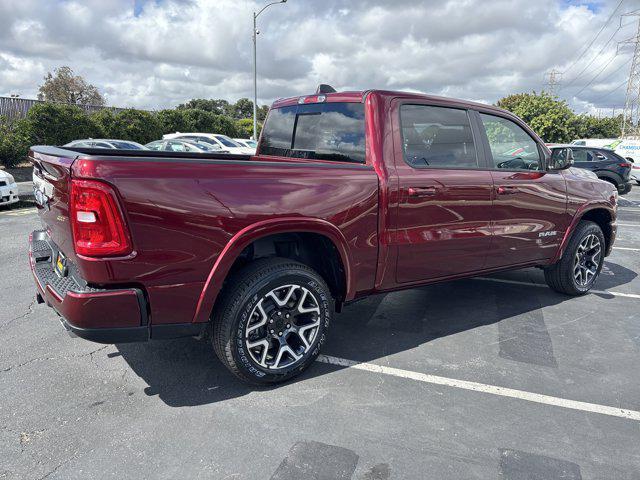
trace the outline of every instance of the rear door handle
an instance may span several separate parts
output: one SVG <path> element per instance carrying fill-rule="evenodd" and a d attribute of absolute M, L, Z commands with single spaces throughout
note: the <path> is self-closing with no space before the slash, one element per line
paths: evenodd
<path fill-rule="evenodd" d="M 498 186 L 496 190 L 498 195 L 503 195 L 514 194 L 518 192 L 518 191 L 517 187 L 513 186 Z"/>
<path fill-rule="evenodd" d="M 410 197 L 419 197 L 434 196 L 438 192 L 438 188 L 433 186 L 428 187 L 408 187 L 408 193 Z"/>

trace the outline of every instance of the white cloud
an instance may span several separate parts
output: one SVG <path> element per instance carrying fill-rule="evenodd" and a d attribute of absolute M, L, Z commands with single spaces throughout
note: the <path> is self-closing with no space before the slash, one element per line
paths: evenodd
<path fill-rule="evenodd" d="M 570 66 L 610 14 L 617 1 L 605 0 L 593 11 L 589 4 L 562 0 L 435 0 L 428 1 L 338 0 L 290 0 L 284 5 L 272 6 L 259 17 L 259 97 L 263 104 L 279 97 L 312 92 L 320 81 L 344 89 L 380 88 L 413 90 L 490 102 L 510 93 L 543 89 L 545 73 L 554 67 L 562 71 Z M 139 0 L 142 10 L 135 12 L 131 0 L 20 0 L 0 0 L 0 94 L 18 93 L 25 97 L 34 97 L 45 72 L 67 64 L 104 92 L 111 105 L 151 108 L 170 107 L 194 97 L 235 99 L 252 94 L 251 12 L 267 3 L 244 0 Z M 622 83 L 628 71 L 629 52 L 616 58 L 589 87 L 576 96 L 614 54 L 616 41 L 633 35 L 633 26 L 624 27 L 581 77 L 573 80 L 614 32 L 618 24 L 617 16 L 605 29 L 588 54 L 565 74 L 563 81 L 571 84 L 559 93 L 581 110 L 623 104 L 624 88 L 606 95 Z"/>

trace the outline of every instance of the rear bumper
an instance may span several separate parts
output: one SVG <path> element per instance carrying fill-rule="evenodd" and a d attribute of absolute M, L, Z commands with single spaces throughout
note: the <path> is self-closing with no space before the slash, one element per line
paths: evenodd
<path fill-rule="evenodd" d="M 152 329 L 149 323 L 149 312 L 145 296 L 141 288 L 98 289 L 90 286 L 81 278 L 73 265 L 67 265 L 68 273 L 64 276 L 59 275 L 53 267 L 58 251 L 57 246 L 49 240 L 47 233 L 43 231 L 34 231 L 29 238 L 29 263 L 36 285 L 38 302 L 47 304 L 59 315 L 63 327 L 72 334 L 99 343 L 119 343 L 147 341 L 151 338 L 173 338 L 198 335 L 204 330 L 206 324 L 175 324 L 159 325 Z"/>
<path fill-rule="evenodd" d="M 49 241 L 45 231 L 36 231 L 31 234 L 29 241 L 29 263 L 36 285 L 40 302 L 45 303 L 60 315 L 63 326 L 70 332 L 80 337 L 101 343 L 113 343 L 143 341 L 149 340 L 148 315 L 146 303 L 142 290 L 136 288 L 114 289 L 99 289 L 88 286 L 77 274 L 72 265 L 68 266 L 68 273 L 64 277 L 57 274 L 52 266 L 58 252 L 56 246 Z"/>

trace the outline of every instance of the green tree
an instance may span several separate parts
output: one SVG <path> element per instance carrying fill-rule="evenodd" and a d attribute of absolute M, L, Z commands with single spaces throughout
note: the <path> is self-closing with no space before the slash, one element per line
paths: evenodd
<path fill-rule="evenodd" d="M 132 109 L 126 109 L 115 114 L 112 130 L 108 131 L 108 137 L 134 141 L 145 144 L 162 137 L 162 131 L 160 123 L 156 115 L 150 112 Z"/>
<path fill-rule="evenodd" d="M 232 116 L 236 119 L 253 118 L 253 102 L 247 98 L 240 98 L 232 107 Z"/>
<path fill-rule="evenodd" d="M 236 120 L 235 123 L 237 134 L 240 138 L 251 138 L 253 135 L 253 120 L 249 118 L 250 119 L 244 119 Z M 261 131 L 262 125 L 259 121 L 257 127 L 257 134 L 259 135 Z"/>
<path fill-rule="evenodd" d="M 538 93 L 533 92 L 510 95 L 498 101 L 497 106 L 512 112 L 521 118 L 546 142 L 558 143 L 569 142 L 576 137 L 576 130 L 575 115 L 564 100 L 560 100 L 545 92 Z"/>
<path fill-rule="evenodd" d="M 77 139 L 100 136 L 100 128 L 89 115 L 77 106 L 47 103 L 35 104 L 28 112 L 25 120 L 20 128 L 30 139 L 31 144 L 48 145 L 61 145 Z"/>
<path fill-rule="evenodd" d="M 577 138 L 619 138 L 621 135 L 622 115 L 615 117 L 608 117 L 600 118 L 590 115 L 577 115 L 574 120 L 574 126 Z"/>
<path fill-rule="evenodd" d="M 158 121 L 163 134 L 179 132 L 187 132 L 189 129 L 185 118 L 184 109 L 178 109 L 168 109 L 162 110 L 156 113 L 156 117 Z"/>
<path fill-rule="evenodd" d="M 104 99 L 96 87 L 86 82 L 83 77 L 75 75 L 72 69 L 68 66 L 64 66 L 54 70 L 54 73 L 49 72 L 44 78 L 44 83 L 39 87 L 38 99 L 46 101 L 73 104 L 93 105 L 102 106 L 105 104 Z"/>
<path fill-rule="evenodd" d="M 193 99 L 183 104 L 181 104 L 176 107 L 179 110 L 196 109 L 208 111 L 220 115 L 231 115 L 231 107 L 228 101 L 221 99 Z"/>
<path fill-rule="evenodd" d="M 0 117 L 0 163 L 6 167 L 12 167 L 17 165 L 26 160 L 28 150 L 31 144 L 31 140 L 27 132 L 26 122 L 24 119 L 12 122 L 10 122 L 3 117 Z"/>

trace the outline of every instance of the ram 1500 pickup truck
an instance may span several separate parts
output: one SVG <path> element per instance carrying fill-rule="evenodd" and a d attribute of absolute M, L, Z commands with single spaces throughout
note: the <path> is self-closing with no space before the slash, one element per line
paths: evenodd
<path fill-rule="evenodd" d="M 594 284 L 616 236 L 617 193 L 612 185 L 573 170 L 570 150 L 558 149 L 553 155 L 536 134 L 511 113 L 483 104 L 410 93 L 385 91 L 329 92 L 324 87 L 313 95 L 277 100 L 270 109 L 255 156 L 233 156 L 225 154 L 103 150 L 34 146 L 29 152 L 34 168 L 34 187 L 43 229 L 31 233 L 29 255 L 39 302 L 52 306 L 69 332 L 97 342 L 112 343 L 192 336 L 209 337 L 220 360 L 240 379 L 256 384 L 275 383 L 294 377 L 314 361 L 326 339 L 333 315 L 345 304 L 371 294 L 511 269 L 541 267 L 551 288 L 568 295 L 584 295 Z"/>

